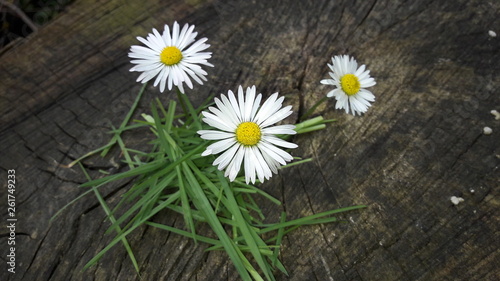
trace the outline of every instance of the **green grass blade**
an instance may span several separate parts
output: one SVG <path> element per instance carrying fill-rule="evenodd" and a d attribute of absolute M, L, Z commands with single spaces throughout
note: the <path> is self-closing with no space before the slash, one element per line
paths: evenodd
<path fill-rule="evenodd" d="M 140 199 L 121 216 L 114 224 L 120 225 L 135 212 L 142 208 L 142 210 L 134 218 L 129 222 L 132 223 L 136 220 L 146 216 L 150 211 L 154 205 L 157 201 L 157 199 L 161 193 L 171 181 L 175 178 L 175 174 L 170 174 L 172 175 L 167 176 L 160 180 L 160 182 L 156 184 L 156 188 L 152 188 Z M 156 177 L 152 178 L 152 182 L 155 182 Z M 124 198 L 122 201 L 126 200 L 128 198 Z M 146 208 L 146 206 L 150 206 L 150 208 Z"/>
<path fill-rule="evenodd" d="M 98 179 L 93 180 L 80 185 L 80 187 L 90 187 L 94 186 L 98 187 L 110 182 L 115 181 L 122 179 L 136 176 L 144 174 L 157 169 L 165 165 L 163 161 L 154 161 L 156 162 L 151 162 L 146 165 L 140 166 L 128 171 L 119 174 L 113 175 Z"/>
<path fill-rule="evenodd" d="M 233 183 L 238 185 L 249 189 L 250 190 L 254 191 L 258 194 L 262 196 L 263 196 L 277 205 L 281 205 L 281 201 L 280 201 L 264 191 L 252 185 L 249 185 L 245 183 L 238 180 L 235 180 Z"/>
<path fill-rule="evenodd" d="M 338 213 L 350 211 L 358 209 L 365 208 L 365 205 L 356 205 L 358 206 L 353 206 L 327 211 L 297 219 L 289 221 L 283 223 L 279 223 L 273 224 L 261 229 L 260 234 L 276 230 L 282 228 L 287 227 L 304 225 L 311 224 L 315 224 L 316 219 Z M 337 220 L 334 218 L 330 218 L 334 221 Z"/>
<path fill-rule="evenodd" d="M 278 232 L 276 238 L 276 245 L 280 246 L 281 244 L 282 239 L 284 235 L 284 227 L 280 227 L 278 230 Z M 279 252 L 280 248 L 279 247 L 274 250 L 273 256 L 271 260 L 273 266 L 276 266 L 278 259 Z M 283 211 L 280 217 L 280 224 L 282 224 L 286 222 L 286 213 L 284 212 Z"/>
<path fill-rule="evenodd" d="M 99 148 L 89 152 L 80 157 L 73 161 L 65 167 L 67 168 L 71 168 L 72 167 L 76 164 L 80 162 L 82 160 L 86 158 L 113 146 L 115 144 L 110 142 L 110 143 L 107 144 Z"/>
<path fill-rule="evenodd" d="M 179 198 L 179 194 L 174 194 L 167 200 L 162 202 L 156 207 L 155 207 L 147 217 L 143 217 L 140 221 L 135 222 L 131 227 L 123 231 L 118 235 L 102 250 L 95 256 L 85 265 L 83 269 L 85 270 L 99 261 L 102 256 L 115 245 L 119 242 L 125 237 L 138 227 L 140 226 L 150 218 L 160 211 L 164 209 L 168 205 Z"/>
<path fill-rule="evenodd" d="M 218 237 L 227 253 L 243 280 L 250 281 L 251 279 L 246 263 L 250 264 L 246 258 L 231 240 L 221 224 L 200 184 L 189 167 L 186 163 L 182 163 L 183 172 L 190 186 L 188 190 L 191 198 L 196 207 L 206 218 L 209 225 Z"/>
<path fill-rule="evenodd" d="M 114 224 L 116 221 L 109 208 L 104 199 L 101 195 L 96 187 L 91 188 L 94 192 L 98 200 L 106 214 L 111 223 Z M 120 239 L 124 246 L 130 258 L 137 273 L 139 274 L 139 269 L 137 261 L 130 246 L 130 245 L 125 237 L 121 238 L 123 239 Z M 92 180 L 88 174 L 81 163 L 79 163 L 81 168 L 88 180 Z M 118 226 L 116 226 L 115 229 L 118 235 L 122 234 L 122 229 Z"/>
<path fill-rule="evenodd" d="M 188 112 L 185 112 L 186 114 L 190 113 L 189 114 L 194 125 L 197 130 L 201 130 L 202 126 L 200 122 L 200 118 L 198 117 L 198 113 L 197 113 L 187 95 L 183 94 L 177 89 L 178 98 L 185 107 L 187 107 Z"/>
<path fill-rule="evenodd" d="M 121 137 L 117 137 L 116 143 L 117 142 L 125 158 L 125 161 L 128 165 L 130 169 L 133 169 L 134 167 L 132 159 L 127 149 L 126 148 L 124 143 Z"/>
<path fill-rule="evenodd" d="M 306 158 L 308 159 L 304 159 L 299 161 L 292 162 L 286 165 L 280 167 L 283 169 L 283 168 L 287 168 L 291 167 L 305 163 L 313 161 L 312 160 L 312 158 Z"/>
<path fill-rule="evenodd" d="M 146 224 L 155 227 L 181 235 L 182 235 L 189 238 L 209 244 L 214 245 L 221 245 L 220 241 L 215 239 L 195 234 L 169 226 L 148 221 L 144 223 Z"/>
<path fill-rule="evenodd" d="M 74 199 L 72 200 L 58 211 L 50 218 L 49 222 L 56 218 L 61 212 L 74 203 L 79 200 L 93 191 L 92 189 L 89 189 Z"/>
<path fill-rule="evenodd" d="M 126 116 L 122 122 L 119 128 L 121 129 L 125 127 L 126 127 L 138 104 L 147 85 L 147 83 L 144 83 L 144 84 L 141 88 L 135 100 Z M 111 144 L 104 149 L 101 154 L 101 157 L 105 157 L 109 151 L 112 146 L 112 144 L 113 146 L 120 137 L 120 133 L 115 133 L 113 137 L 108 144 Z"/>
<path fill-rule="evenodd" d="M 300 120 L 304 120 L 305 119 L 313 113 L 319 105 L 320 105 L 324 102 L 327 101 L 328 97 L 325 96 L 321 99 L 315 104 L 305 113 L 300 117 Z"/>
<path fill-rule="evenodd" d="M 190 202 L 189 203 L 186 187 L 184 183 L 184 179 L 182 175 L 180 166 L 176 167 L 177 176 L 179 184 L 179 189 L 181 196 L 181 203 L 182 211 L 184 218 L 186 224 L 188 228 L 192 233 L 194 238 L 195 236 L 195 228 L 193 218 L 191 213 Z"/>
<path fill-rule="evenodd" d="M 233 192 L 229 187 L 229 185 L 226 179 L 219 170 L 218 175 L 228 202 L 226 206 L 234 217 L 234 221 L 236 222 L 236 225 L 243 236 L 246 244 L 249 248 L 255 260 L 261 269 L 268 280 L 272 280 L 272 270 L 268 266 L 263 257 L 259 249 L 258 242 L 254 239 L 259 236 L 253 233 L 253 228 L 249 227 L 240 210 L 240 207 L 235 198 Z"/>
<path fill-rule="evenodd" d="M 175 161 L 169 164 L 165 168 L 166 162 L 162 159 L 153 161 L 137 167 L 133 169 L 119 174 L 106 177 L 99 179 L 93 180 L 89 182 L 83 184 L 79 187 L 101 186 L 106 183 L 130 177 L 146 174 L 160 168 L 165 167 L 163 171 L 165 173 L 173 169 L 177 165 L 185 160 L 191 158 L 195 154 L 200 153 L 204 146 L 199 146 Z"/>

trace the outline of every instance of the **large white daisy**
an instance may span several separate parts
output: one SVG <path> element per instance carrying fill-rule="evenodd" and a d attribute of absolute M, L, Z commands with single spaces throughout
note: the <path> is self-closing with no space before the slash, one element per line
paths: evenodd
<path fill-rule="evenodd" d="M 328 65 L 332 72 L 329 72 L 331 79 L 327 79 L 321 80 L 321 84 L 332 85 L 336 87 L 327 94 L 327 97 L 335 97 L 337 101 L 335 108 L 338 109 L 345 109 L 346 113 L 352 112 L 353 115 L 360 114 L 366 112 L 371 105 L 370 102 L 375 101 L 375 96 L 365 88 L 373 86 L 377 83 L 375 81 L 369 74 L 369 70 L 365 71 L 366 67 L 362 64 L 358 69 L 356 60 L 346 55 L 332 57 L 332 65 L 328 64 Z"/>
<path fill-rule="evenodd" d="M 200 84 L 203 84 L 202 80 L 206 80 L 207 71 L 206 73 L 200 65 L 204 65 L 213 67 L 214 66 L 206 61 L 211 57 L 211 52 L 201 52 L 207 49 L 211 45 L 205 44 L 207 37 L 194 42 L 198 32 L 193 32 L 195 26 L 186 24 L 179 32 L 179 24 L 175 22 L 171 33 L 168 25 L 166 25 L 162 36 L 156 29 L 153 29 L 153 34 L 149 33 L 147 38 L 137 37 L 138 40 L 148 47 L 132 45 L 128 56 L 133 59 L 130 63 L 137 64 L 129 70 L 134 71 L 142 72 L 137 80 L 144 83 L 155 77 L 154 86 L 160 85 L 160 91 L 163 92 L 167 84 L 170 91 L 173 85 L 177 86 L 182 93 L 184 93 L 183 82 L 192 90 L 193 86 L 191 78 Z"/>
<path fill-rule="evenodd" d="M 202 112 L 204 122 L 219 130 L 201 130 L 197 132 L 205 140 L 218 140 L 206 148 L 202 155 L 205 156 L 224 152 L 214 160 L 213 165 L 217 165 L 219 170 L 226 168 L 225 175 L 232 181 L 238 176 L 242 162 L 244 166 L 246 183 L 255 183 L 256 175 L 260 182 L 270 178 L 273 173 L 277 173 L 280 166 L 285 164 L 293 159 L 291 155 L 277 146 L 288 148 L 297 148 L 296 144 L 285 141 L 275 136 L 276 134 L 285 135 L 291 135 L 296 134 L 294 125 L 285 125 L 271 126 L 292 114 L 291 105 L 281 108 L 284 97 L 278 98 L 278 92 L 272 95 L 260 106 L 262 95 L 257 95 L 255 86 L 247 88 L 245 96 L 241 85 L 238 89 L 238 100 L 232 91 L 228 90 L 228 97 L 221 95 L 221 99 L 215 98 L 216 107 L 209 107 L 209 112 Z"/>

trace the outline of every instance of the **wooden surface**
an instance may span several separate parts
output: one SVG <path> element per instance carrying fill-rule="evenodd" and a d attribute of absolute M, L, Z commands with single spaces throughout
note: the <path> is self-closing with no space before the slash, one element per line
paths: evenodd
<path fill-rule="evenodd" d="M 113 238 L 103 234 L 109 224 L 95 197 L 88 196 L 73 205 L 54 221 L 48 221 L 59 209 L 84 191 L 77 186 L 86 180 L 78 166 L 70 169 L 61 166 L 108 142 L 110 125 L 119 126 L 141 86 L 135 82 L 138 74 L 127 71 L 132 67 L 127 56 L 130 45 L 139 43 L 135 38 L 174 22 L 195 24 L 200 37 L 208 37 L 213 55 L 207 83 L 186 93 L 197 103 L 208 95 L 255 84 L 265 96 L 279 90 L 298 113 L 291 121 L 325 95 L 330 89 L 318 82 L 327 77 L 327 65 L 332 55 L 350 54 L 369 67 L 378 84 L 373 89 L 377 100 L 363 117 L 353 117 L 335 109 L 333 99 L 318 109 L 317 113 L 339 120 L 324 131 L 294 138 L 299 148 L 293 151 L 295 156 L 314 157 L 314 162 L 283 171 L 261 187 L 284 202 L 282 209 L 263 203 L 271 220 L 282 210 L 292 218 L 356 204 L 368 204 L 367 209 L 342 215 L 346 223 L 304 227 L 286 236 L 281 256 L 290 276 L 276 272 L 279 280 L 500 280 L 499 204 L 500 120 L 495 120 L 490 110 L 500 110 L 500 37 L 489 37 L 488 30 L 500 32 L 500 3 L 496 1 L 463 0 L 453 1 L 210 1 L 77 1 L 52 22 L 0 54 L 0 142 L 1 222 L 6 225 L 7 193 L 7 169 L 15 169 L 17 177 L 16 194 L 16 274 L 8 274 L 6 263 L 8 229 L 0 229 L 0 280 L 139 280 L 123 246 L 114 247 L 96 266 L 82 272 L 83 266 Z M 143 227 L 129 236 L 144 280 L 238 280 L 237 273 L 224 252 L 204 252 L 206 245 L 150 227 Z M 94 157 L 83 162 L 95 177 L 99 168 L 116 173 L 119 156 L 116 152 L 104 160 Z M 137 112 L 149 112 L 150 100 L 158 96 L 165 102 L 175 95 L 149 86 Z M 110 204 L 117 201 L 130 183 L 123 182 L 101 189 Z M 165 211 L 153 220 L 182 227 L 182 217 Z M 139 133 L 124 136 L 130 145 L 141 146 L 150 136 Z M 450 196 L 462 197 L 464 201 L 457 205 L 452 204 Z M 485 125 L 493 129 L 492 135 L 482 135 Z"/>

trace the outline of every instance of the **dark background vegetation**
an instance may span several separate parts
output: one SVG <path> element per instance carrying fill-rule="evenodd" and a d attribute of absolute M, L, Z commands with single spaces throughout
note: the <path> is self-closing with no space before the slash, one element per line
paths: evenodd
<path fill-rule="evenodd" d="M 73 0 L 7 0 L 0 0 L 0 49 L 6 46 L 11 42 L 18 38 L 25 37 L 33 32 L 33 31 L 29 24 L 33 24 L 37 27 L 45 25 L 65 9 L 65 7 L 73 2 Z M 23 13 L 27 18 L 23 18 Z M 27 22 L 27 19 L 32 22 Z"/>

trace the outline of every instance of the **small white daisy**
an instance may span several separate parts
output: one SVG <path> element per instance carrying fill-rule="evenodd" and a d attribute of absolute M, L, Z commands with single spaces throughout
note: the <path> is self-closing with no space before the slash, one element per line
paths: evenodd
<path fill-rule="evenodd" d="M 136 81 L 144 83 L 155 77 L 154 86 L 160 85 L 160 92 L 164 91 L 167 83 L 170 91 L 173 85 L 177 86 L 182 93 L 184 93 L 183 82 L 192 90 L 193 86 L 190 77 L 200 84 L 203 84 L 202 80 L 207 81 L 206 77 L 207 73 L 201 68 L 200 64 L 212 67 L 214 66 L 206 61 L 211 57 L 212 52 L 201 52 L 211 45 L 205 44 L 207 37 L 194 42 L 198 32 L 193 32 L 195 26 L 186 24 L 179 32 L 179 25 L 176 21 L 173 25 L 172 35 L 167 24 L 162 35 L 154 28 L 153 33 L 149 33 L 147 38 L 137 37 L 138 40 L 148 47 L 133 45 L 128 56 L 134 60 L 130 62 L 137 65 L 130 69 L 131 72 L 135 71 L 142 72 Z"/>
<path fill-rule="evenodd" d="M 222 153 L 213 163 L 220 170 L 226 168 L 225 175 L 233 182 L 240 170 L 241 164 L 244 163 L 245 178 L 247 183 L 255 183 L 256 175 L 260 182 L 270 178 L 273 173 L 277 173 L 280 166 L 285 164 L 293 159 L 291 155 L 277 146 L 288 148 L 297 148 L 296 144 L 285 141 L 275 136 L 276 134 L 287 135 L 296 134 L 294 125 L 285 125 L 271 126 L 292 114 L 291 105 L 281 108 L 284 97 L 278 98 L 278 92 L 272 95 L 260 106 L 262 95 L 257 95 L 255 86 L 247 88 L 245 96 L 241 85 L 238 89 L 238 100 L 232 91 L 228 90 L 228 97 L 221 95 L 221 99 L 215 98 L 216 107 L 209 107 L 209 112 L 202 112 L 204 122 L 219 130 L 201 130 L 197 132 L 205 140 L 219 140 L 208 146 L 201 156 Z"/>
<path fill-rule="evenodd" d="M 369 70 L 365 70 L 365 65 L 361 65 L 358 69 L 356 60 L 346 55 L 332 57 L 332 65 L 328 64 L 329 68 L 334 72 L 329 72 L 332 79 L 327 79 L 321 80 L 321 84 L 334 85 L 336 88 L 330 91 L 327 95 L 327 97 L 335 97 L 337 101 L 335 108 L 340 109 L 344 108 L 347 114 L 351 110 L 353 115 L 360 114 L 366 112 L 371 105 L 370 102 L 375 101 L 375 96 L 369 91 L 364 89 L 376 85 L 375 81 L 369 74 Z"/>

